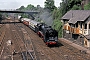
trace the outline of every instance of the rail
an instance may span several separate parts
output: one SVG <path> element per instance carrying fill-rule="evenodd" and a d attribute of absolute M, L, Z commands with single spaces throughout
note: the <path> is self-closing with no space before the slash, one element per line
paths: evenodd
<path fill-rule="evenodd" d="M 27 43 L 25 42 L 26 41 L 26 39 L 22 40 L 23 43 L 24 43 L 26 50 L 26 52 L 28 52 L 28 53 L 30 56 L 32 60 L 37 60 L 34 48 L 31 40 L 29 40 L 31 45 L 32 45 L 32 50 L 33 50 L 34 54 L 31 53 L 28 48 L 28 50 Z M 15 24 L 15 26 L 22 30 L 21 28 L 23 28 L 25 31 L 28 31 L 22 27 L 21 27 L 21 25 L 20 26 L 18 24 Z M 27 57 L 22 53 L 23 60 L 27 59 Z M 30 39 L 31 39 L 31 38 L 27 32 L 27 35 L 30 37 Z M 19 36 L 20 37 L 20 36 Z M 21 39 L 21 38 L 20 38 Z"/>
<path fill-rule="evenodd" d="M 25 53 L 21 53 L 22 55 L 23 60 L 27 60 L 27 59 L 24 54 Z"/>

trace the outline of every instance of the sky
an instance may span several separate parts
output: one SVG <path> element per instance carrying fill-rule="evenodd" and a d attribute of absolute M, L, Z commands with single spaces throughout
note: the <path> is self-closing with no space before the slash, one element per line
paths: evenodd
<path fill-rule="evenodd" d="M 42 7 L 44 7 L 44 2 L 47 0 L 1 0 L 0 3 L 0 9 L 16 9 L 20 7 L 21 6 L 25 6 L 25 7 L 29 4 L 31 4 L 35 6 L 40 5 Z M 61 0 L 54 0 L 55 2 L 55 6 L 57 7 L 61 6 L 60 5 Z"/>

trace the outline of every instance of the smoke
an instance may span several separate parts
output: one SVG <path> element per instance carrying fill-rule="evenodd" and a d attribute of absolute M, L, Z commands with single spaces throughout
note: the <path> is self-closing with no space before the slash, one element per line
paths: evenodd
<path fill-rule="evenodd" d="M 32 17 L 28 12 L 29 15 L 29 19 L 31 16 L 31 20 L 34 16 L 35 19 L 33 19 L 37 21 L 40 20 L 46 23 L 47 25 L 52 26 L 53 22 L 53 18 L 51 13 L 49 12 L 52 12 L 47 9 L 42 8 L 38 8 L 37 10 L 32 9 L 34 10 L 27 10 L 29 11 L 33 11 L 31 12 L 36 11 L 40 13 L 36 14 L 32 14 Z"/>
<path fill-rule="evenodd" d="M 44 9 L 42 13 L 41 13 L 39 17 L 40 17 L 40 19 L 48 25 L 51 26 L 53 22 L 53 18 L 50 12 L 50 11 L 45 9 L 45 11 Z"/>

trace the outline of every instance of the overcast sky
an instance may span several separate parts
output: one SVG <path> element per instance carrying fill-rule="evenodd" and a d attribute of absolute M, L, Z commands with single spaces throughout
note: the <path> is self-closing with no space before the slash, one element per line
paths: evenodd
<path fill-rule="evenodd" d="M 40 5 L 42 7 L 44 7 L 44 2 L 47 0 L 1 0 L 0 3 L 0 9 L 14 9 L 18 8 L 23 5 L 24 6 L 26 7 L 28 4 L 31 4 L 35 6 Z M 55 2 L 55 6 L 57 6 L 57 8 L 60 4 L 61 0 L 54 0 Z"/>

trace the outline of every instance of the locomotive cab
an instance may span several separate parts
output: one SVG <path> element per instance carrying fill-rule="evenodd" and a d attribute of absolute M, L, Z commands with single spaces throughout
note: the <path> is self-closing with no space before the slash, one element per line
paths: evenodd
<path fill-rule="evenodd" d="M 38 32 L 43 30 L 43 28 L 42 28 L 44 25 L 44 23 L 39 23 L 35 26 L 35 30 L 38 34 Z"/>

